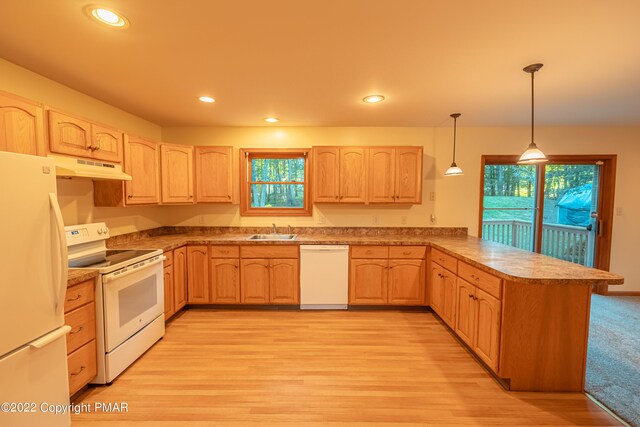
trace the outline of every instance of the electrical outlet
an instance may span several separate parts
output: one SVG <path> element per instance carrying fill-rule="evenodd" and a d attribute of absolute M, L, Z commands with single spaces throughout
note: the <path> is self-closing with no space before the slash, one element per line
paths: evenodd
<path fill-rule="evenodd" d="M 432 224 L 436 224 L 437 220 L 436 216 L 433 214 L 430 215 L 430 220 Z"/>
<path fill-rule="evenodd" d="M 402 216 L 401 215 L 400 220 L 401 225 L 406 225 L 407 223 L 407 216 Z"/>
<path fill-rule="evenodd" d="M 617 207 L 616 210 L 616 216 L 622 216 L 623 214 L 623 208 L 621 207 Z"/>
<path fill-rule="evenodd" d="M 430 192 L 429 194 L 429 198 L 432 202 L 436 201 L 436 193 L 434 192 Z"/>
<path fill-rule="evenodd" d="M 316 223 L 319 224 L 326 224 L 326 217 L 322 214 L 318 214 L 316 219 Z"/>
<path fill-rule="evenodd" d="M 379 225 L 379 217 L 377 216 L 373 216 L 372 219 L 372 224 L 375 225 Z"/>

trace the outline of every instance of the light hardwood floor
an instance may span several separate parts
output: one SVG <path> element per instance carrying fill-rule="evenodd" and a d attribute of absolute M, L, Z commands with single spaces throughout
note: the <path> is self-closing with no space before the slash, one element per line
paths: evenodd
<path fill-rule="evenodd" d="M 258 425 L 352 425 L 363 423 L 374 425 L 445 425 L 619 425 L 616 421 L 583 394 L 511 393 L 504 391 L 431 313 L 386 311 L 231 311 L 198 309 L 187 311 L 168 325 L 165 337 L 108 387 L 92 387 L 75 402 L 91 404 L 95 402 L 128 402 L 129 413 L 85 413 L 72 416 L 73 426 L 110 425 Z"/>

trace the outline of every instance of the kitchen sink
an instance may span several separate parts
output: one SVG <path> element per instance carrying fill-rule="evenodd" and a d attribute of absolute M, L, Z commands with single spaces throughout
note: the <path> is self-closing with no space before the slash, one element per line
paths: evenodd
<path fill-rule="evenodd" d="M 247 238 L 249 240 L 274 241 L 289 240 L 295 240 L 298 235 L 292 234 L 277 234 L 271 233 L 273 234 L 256 234 L 252 235 Z"/>

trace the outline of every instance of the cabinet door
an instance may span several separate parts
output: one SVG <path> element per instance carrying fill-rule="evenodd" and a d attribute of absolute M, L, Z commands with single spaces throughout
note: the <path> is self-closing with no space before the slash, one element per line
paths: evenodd
<path fill-rule="evenodd" d="M 28 100 L 6 94 L 0 93 L 0 151 L 7 151 L 24 154 L 45 156 L 45 143 L 43 110 L 42 106 Z"/>
<path fill-rule="evenodd" d="M 125 149 L 124 166 L 125 172 L 132 176 L 132 181 L 125 181 L 126 205 L 140 204 L 156 204 L 160 201 L 159 194 L 159 149 L 157 143 L 144 140 L 133 137 L 125 136 Z"/>
<path fill-rule="evenodd" d="M 457 280 L 457 310 L 455 331 L 460 338 L 470 346 L 472 346 L 475 338 L 476 322 L 476 303 L 475 301 L 476 287 L 459 278 Z"/>
<path fill-rule="evenodd" d="M 92 127 L 92 147 L 93 157 L 97 159 L 119 163 L 123 161 L 123 134 L 117 130 L 93 124 Z"/>
<path fill-rule="evenodd" d="M 180 203 L 193 203 L 193 147 L 176 145 L 160 144 L 161 171 L 161 199 L 163 204 Z"/>
<path fill-rule="evenodd" d="M 477 317 L 477 334 L 474 347 L 476 354 L 490 367 L 496 372 L 498 372 L 499 366 L 499 351 L 501 327 L 501 301 L 479 289 L 476 291 Z"/>
<path fill-rule="evenodd" d="M 232 147 L 195 147 L 196 197 L 196 202 L 232 203 L 233 181 L 232 176 Z"/>
<path fill-rule="evenodd" d="M 314 178 L 313 182 L 314 192 L 314 202 L 338 202 L 340 193 L 340 152 L 339 148 L 333 147 L 314 147 L 313 152 L 314 166 L 313 170 Z"/>
<path fill-rule="evenodd" d="M 376 203 L 393 203 L 395 200 L 395 150 L 392 148 L 369 148 L 369 202 Z"/>
<path fill-rule="evenodd" d="M 190 303 L 209 303 L 210 299 L 208 273 L 208 265 L 207 246 L 187 246 L 188 276 L 188 296 L 187 301 Z"/>
<path fill-rule="evenodd" d="M 414 203 L 418 204 L 422 202 L 422 147 L 406 147 L 395 149 L 395 159 L 396 163 L 395 174 L 395 201 L 399 203 Z"/>
<path fill-rule="evenodd" d="M 359 304 L 378 305 L 387 303 L 388 273 L 388 261 L 377 259 L 352 259 L 350 270 L 350 304 Z"/>
<path fill-rule="evenodd" d="M 438 264 L 431 262 L 431 291 L 430 300 L 431 308 L 438 314 L 442 317 L 444 303 L 444 299 L 442 267 Z"/>
<path fill-rule="evenodd" d="M 441 317 L 451 328 L 455 328 L 456 302 L 456 276 L 452 273 L 445 269 L 443 269 L 442 287 L 443 291 L 443 304 Z"/>
<path fill-rule="evenodd" d="M 420 260 L 389 260 L 389 284 L 388 303 L 399 305 L 420 305 L 424 304 L 424 261 Z"/>
<path fill-rule="evenodd" d="M 269 283 L 270 277 L 269 260 L 265 259 L 243 259 L 241 262 L 241 299 L 243 303 L 254 304 L 269 304 Z"/>
<path fill-rule="evenodd" d="M 367 201 L 367 168 L 368 152 L 367 148 L 350 147 L 339 149 L 340 157 L 340 192 L 339 201 L 342 203 L 363 203 Z"/>
<path fill-rule="evenodd" d="M 212 293 L 211 298 L 211 303 L 237 304 L 241 302 L 239 263 L 239 259 L 235 258 L 211 258 L 210 267 L 211 289 Z"/>
<path fill-rule="evenodd" d="M 276 304 L 299 304 L 299 272 L 298 265 L 299 261 L 295 259 L 270 259 L 270 302 Z"/>
<path fill-rule="evenodd" d="M 91 149 L 93 148 L 91 134 L 91 123 L 50 110 L 49 115 L 50 151 L 61 154 L 82 157 L 92 157 L 93 152 Z"/>
<path fill-rule="evenodd" d="M 176 312 L 186 305 L 187 295 L 187 248 L 183 246 L 174 250 L 173 270 L 174 288 L 174 309 Z"/>
<path fill-rule="evenodd" d="M 168 266 L 164 267 L 164 316 L 166 321 L 175 313 L 174 304 L 174 285 L 173 268 L 173 264 Z"/>

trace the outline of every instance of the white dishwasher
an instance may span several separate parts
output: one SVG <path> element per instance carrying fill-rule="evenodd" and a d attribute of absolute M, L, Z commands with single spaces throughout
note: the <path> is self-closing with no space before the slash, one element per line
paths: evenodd
<path fill-rule="evenodd" d="M 349 245 L 300 245 L 300 293 L 300 309 L 348 309 L 348 279 Z"/>

